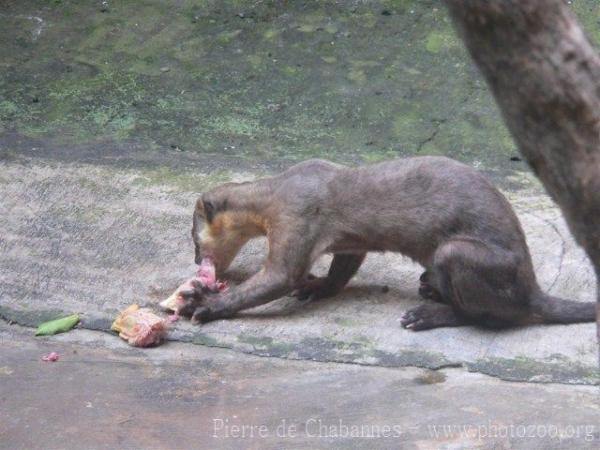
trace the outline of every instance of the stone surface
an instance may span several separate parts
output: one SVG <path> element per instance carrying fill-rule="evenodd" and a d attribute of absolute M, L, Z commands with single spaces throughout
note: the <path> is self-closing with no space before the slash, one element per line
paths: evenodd
<path fill-rule="evenodd" d="M 458 369 L 430 370 L 414 368 L 391 369 L 341 364 L 261 358 L 226 350 L 172 343 L 153 349 L 135 349 L 106 334 L 81 330 L 49 338 L 32 338 L 16 326 L 0 325 L 0 435 L 2 448 L 19 449 L 143 448 L 156 449 L 324 448 L 355 449 L 475 449 L 596 449 L 600 440 L 598 387 L 507 382 Z M 40 357 L 54 350 L 61 356 L 56 363 L 42 362 Z"/>
<path fill-rule="evenodd" d="M 186 190 L 189 183 L 201 188 L 226 179 L 248 179 L 249 173 L 230 173 L 217 178 L 210 174 L 195 173 L 190 180 L 156 178 L 155 171 L 116 169 L 76 163 L 40 163 L 39 159 L 24 157 L 2 163 L 0 230 L 2 238 L 0 312 L 4 318 L 30 327 L 64 313 L 80 313 L 85 328 L 107 330 L 117 313 L 132 303 L 155 306 L 194 271 L 189 233 L 194 194 Z M 296 359 L 350 362 L 369 365 L 439 367 L 460 365 L 507 379 L 547 382 L 598 383 L 595 354 L 594 324 L 548 325 L 492 332 L 474 327 L 446 328 L 417 333 L 402 329 L 398 320 L 405 310 L 420 303 L 416 292 L 421 268 L 397 254 L 372 254 L 347 288 L 335 298 L 308 304 L 287 297 L 233 318 L 195 327 L 184 320 L 177 323 L 170 334 L 171 339 L 236 349 L 242 352 Z M 541 286 L 552 293 L 585 301 L 594 301 L 594 274 L 583 252 L 575 246 L 557 209 L 535 187 L 508 194 L 523 221 Z M 228 274 L 235 283 L 240 281 L 259 268 L 265 253 L 264 242 L 259 240 L 243 249 Z M 326 271 L 328 257 L 318 263 L 315 272 Z"/>
<path fill-rule="evenodd" d="M 51 155 L 64 146 L 98 142 L 134 142 L 151 151 L 226 155 L 254 162 L 299 160 L 318 155 L 344 162 L 362 162 L 415 154 L 443 154 L 497 170 L 524 166 L 508 159 L 517 152 L 483 83 L 466 54 L 439 2 L 407 0 L 304 2 L 209 0 L 198 1 L 126 0 L 112 3 L 107 10 L 96 3 L 70 0 L 6 0 L 0 15 L 0 116 L 0 132 L 11 132 L 52 144 Z M 575 0 L 573 5 L 596 44 L 600 41 L 598 22 L 600 11 L 595 0 Z"/>

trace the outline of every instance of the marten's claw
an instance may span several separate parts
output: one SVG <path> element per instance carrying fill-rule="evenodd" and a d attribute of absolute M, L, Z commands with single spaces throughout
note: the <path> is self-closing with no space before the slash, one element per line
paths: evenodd
<path fill-rule="evenodd" d="M 435 327 L 434 320 L 434 314 L 429 314 L 435 310 L 431 306 L 433 305 L 422 305 L 406 312 L 402 317 L 401 324 L 404 328 L 416 331 L 424 330 Z"/>

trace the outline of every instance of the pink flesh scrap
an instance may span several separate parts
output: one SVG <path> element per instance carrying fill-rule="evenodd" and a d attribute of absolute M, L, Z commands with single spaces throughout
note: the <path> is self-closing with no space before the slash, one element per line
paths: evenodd
<path fill-rule="evenodd" d="M 202 290 L 204 286 L 214 293 L 222 292 L 228 289 L 227 281 L 217 280 L 216 277 L 216 270 L 213 262 L 211 258 L 203 258 L 199 266 L 195 277 L 190 279 L 189 279 L 179 286 L 173 295 L 175 296 L 175 307 L 171 306 L 167 306 L 167 309 L 175 310 L 175 315 L 169 317 L 169 321 L 173 322 L 179 319 L 178 313 L 186 304 L 186 300 L 182 294 L 187 293 L 196 289 Z"/>
<path fill-rule="evenodd" d="M 217 280 L 216 275 L 216 271 L 214 263 L 211 258 L 205 257 L 207 258 L 203 258 L 200 264 L 196 275 L 196 279 L 204 286 L 215 292 L 219 291 L 219 292 L 223 291 L 227 289 L 227 284 L 225 281 Z"/>
<path fill-rule="evenodd" d="M 217 288 L 216 271 L 215 266 L 211 258 L 203 258 L 200 264 L 196 275 L 202 284 L 212 290 L 216 290 Z"/>
<path fill-rule="evenodd" d="M 56 352 L 52 352 L 47 355 L 43 356 L 42 359 L 43 361 L 54 362 L 58 360 L 59 358 L 59 354 Z"/>

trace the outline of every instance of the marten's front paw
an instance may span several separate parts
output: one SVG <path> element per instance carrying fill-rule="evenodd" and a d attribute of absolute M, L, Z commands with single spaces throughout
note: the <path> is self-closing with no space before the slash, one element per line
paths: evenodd
<path fill-rule="evenodd" d="M 305 280 L 291 295 L 302 301 L 311 301 L 329 297 L 335 295 L 338 291 L 327 277 L 322 277 L 318 278 L 313 278 Z"/>
<path fill-rule="evenodd" d="M 186 317 L 191 317 L 197 307 L 199 307 L 204 299 L 205 295 L 204 288 L 199 284 L 193 284 L 191 289 L 183 291 L 181 291 L 177 297 L 176 304 L 177 302 L 177 314 Z"/>
<path fill-rule="evenodd" d="M 202 324 L 207 322 L 233 316 L 226 309 L 217 305 L 203 305 L 197 307 L 194 311 L 191 317 L 192 323 L 197 324 Z"/>

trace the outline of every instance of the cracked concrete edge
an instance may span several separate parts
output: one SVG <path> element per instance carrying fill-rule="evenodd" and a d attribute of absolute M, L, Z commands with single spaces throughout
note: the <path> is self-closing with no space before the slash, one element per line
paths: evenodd
<path fill-rule="evenodd" d="M 481 358 L 474 361 L 452 361 L 440 353 L 420 350 L 402 349 L 395 353 L 374 349 L 369 343 L 357 341 L 349 343 L 317 337 L 306 337 L 297 342 L 280 342 L 270 337 L 262 337 L 246 333 L 218 336 L 203 332 L 177 329 L 172 331 L 168 337 L 170 341 L 185 342 L 208 347 L 222 348 L 250 355 L 286 359 L 361 365 L 393 368 L 412 367 L 434 370 L 457 367 L 463 367 L 470 372 L 475 372 L 512 382 L 551 383 L 581 385 L 600 385 L 600 370 L 596 367 L 573 362 L 562 356 L 541 361 L 525 357 L 505 358 Z M 35 327 L 41 322 L 65 315 L 70 312 L 50 309 L 34 311 L 20 310 L 0 305 L 0 318 L 8 322 L 28 327 Z M 102 314 L 87 314 L 80 323 L 79 328 L 111 333 L 110 328 L 112 319 Z"/>

